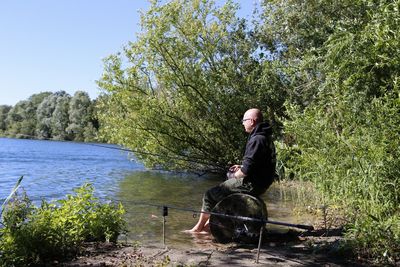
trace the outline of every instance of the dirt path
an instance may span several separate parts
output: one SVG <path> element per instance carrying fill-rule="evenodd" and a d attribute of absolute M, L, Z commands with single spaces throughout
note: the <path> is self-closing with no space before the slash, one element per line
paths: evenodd
<path fill-rule="evenodd" d="M 123 266 L 127 267 L 134 266 L 367 266 L 367 264 L 363 264 L 352 259 L 350 255 L 341 250 L 339 243 L 342 238 L 338 235 L 321 236 L 321 232 L 315 231 L 304 233 L 289 231 L 288 233 L 282 234 L 269 233 L 266 237 L 261 247 L 259 255 L 258 263 L 256 263 L 258 251 L 257 245 L 225 244 L 209 243 L 203 247 L 180 248 L 157 246 L 135 246 L 124 244 L 87 244 L 84 251 L 83 255 L 69 262 L 63 263 L 54 263 L 51 265 L 70 267 L 97 266 Z"/>

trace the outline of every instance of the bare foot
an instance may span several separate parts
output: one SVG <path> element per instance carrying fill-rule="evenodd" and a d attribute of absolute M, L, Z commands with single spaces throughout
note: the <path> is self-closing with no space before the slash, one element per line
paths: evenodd
<path fill-rule="evenodd" d="M 184 233 L 197 233 L 202 231 L 200 230 L 197 229 L 197 228 L 193 228 L 189 230 L 187 230 L 181 231 Z"/>
<path fill-rule="evenodd" d="M 205 235 L 210 233 L 209 231 L 205 230 L 200 230 L 200 231 L 193 229 L 189 229 L 191 230 L 185 230 L 181 232 L 190 234 L 199 235 Z"/>
<path fill-rule="evenodd" d="M 207 235 L 211 233 L 208 231 L 203 230 L 203 231 L 198 232 L 194 232 L 191 234 L 196 235 Z"/>

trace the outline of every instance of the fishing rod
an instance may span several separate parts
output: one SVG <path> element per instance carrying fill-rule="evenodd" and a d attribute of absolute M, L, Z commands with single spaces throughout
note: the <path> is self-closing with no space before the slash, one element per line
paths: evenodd
<path fill-rule="evenodd" d="M 203 213 L 211 215 L 223 217 L 233 219 L 245 221 L 249 221 L 258 222 L 266 224 L 272 224 L 277 225 L 297 228 L 310 231 L 314 230 L 314 227 L 310 225 L 297 224 L 293 224 L 284 222 L 274 221 L 266 219 L 262 219 L 249 217 L 245 216 L 233 215 L 215 212 L 198 211 L 198 210 L 193 209 L 189 208 L 185 208 L 174 206 L 168 205 L 154 204 L 145 202 L 129 201 L 123 201 L 114 199 L 114 201 L 116 201 L 133 204 L 138 205 L 142 205 L 154 207 L 161 208 L 164 210 L 167 209 L 171 209 L 189 212 L 196 214 L 200 214 Z"/>

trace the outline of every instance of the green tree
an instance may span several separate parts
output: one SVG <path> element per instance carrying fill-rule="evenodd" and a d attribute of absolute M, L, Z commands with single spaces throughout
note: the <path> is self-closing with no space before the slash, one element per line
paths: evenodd
<path fill-rule="evenodd" d="M 92 140 L 94 135 L 90 133 L 95 131 L 92 123 L 93 109 L 93 105 L 87 92 L 77 91 L 71 99 L 69 104 L 69 108 L 68 112 L 70 124 L 68 126 L 66 130 L 69 136 L 71 136 L 73 140 L 79 141 Z"/>
<path fill-rule="evenodd" d="M 6 125 L 6 120 L 8 112 L 11 110 L 12 106 L 6 105 L 0 105 L 0 133 L 1 133 L 5 131 L 7 126 Z"/>
<path fill-rule="evenodd" d="M 69 109 L 69 104 L 71 96 L 64 91 L 60 91 L 55 94 L 57 98 L 56 99 L 56 103 L 51 118 L 51 126 L 52 138 L 56 140 L 69 140 L 71 139 L 67 134 L 66 130 L 69 124 L 69 117 L 68 113 Z"/>
<path fill-rule="evenodd" d="M 42 93 L 31 95 L 26 102 L 23 112 L 23 121 L 22 126 L 19 132 L 19 133 L 22 137 L 29 138 L 33 138 L 35 135 L 37 122 L 36 117 L 36 112 L 38 107 L 45 97 L 46 97 L 52 93 L 49 92 L 42 92 Z"/>
<path fill-rule="evenodd" d="M 29 124 L 26 118 L 27 113 L 26 112 L 26 108 L 28 105 L 28 101 L 26 100 L 22 100 L 24 101 L 20 101 L 13 106 L 10 110 L 7 115 L 6 121 L 7 129 L 7 135 L 13 136 L 14 137 L 18 135 L 22 136 L 26 134 L 29 134 Z"/>
<path fill-rule="evenodd" d="M 278 52 L 282 68 L 282 77 L 285 82 L 288 93 L 291 97 L 288 102 L 288 118 L 285 122 L 285 131 L 291 142 L 282 145 L 281 155 L 290 155 L 284 163 L 300 179 L 313 181 L 322 194 L 327 203 L 339 204 L 346 209 L 349 220 L 346 236 L 355 243 L 360 252 L 391 263 L 398 261 L 400 257 L 400 220 L 398 204 L 400 200 L 399 154 L 400 118 L 399 77 L 400 69 L 399 42 L 400 30 L 399 1 L 374 1 L 370 0 L 350 1 L 343 0 L 335 1 L 320 0 L 318 1 L 265 1 L 265 7 L 263 31 L 259 33 L 266 45 Z"/>
<path fill-rule="evenodd" d="M 53 138 L 60 140 L 71 140 L 76 139 L 80 141 L 89 141 L 95 139 L 97 132 L 97 122 L 93 115 L 94 102 L 92 103 L 87 93 L 82 91 L 78 91 L 73 98 L 63 90 L 55 93 L 45 92 L 34 94 L 27 99 L 19 102 L 13 107 L 4 105 L 0 107 L 0 131 L 10 136 L 25 138 L 33 138 L 37 137 L 41 139 Z M 70 109 L 70 102 L 73 104 Z"/>
<path fill-rule="evenodd" d="M 368 14 L 375 11 L 378 1 L 322 0 L 290 0 L 286 1 L 278 0 L 264 0 L 262 5 L 264 10 L 262 23 L 258 26 L 257 35 L 261 43 L 279 59 L 279 67 L 281 74 L 281 78 L 285 85 L 284 89 L 290 101 L 304 107 L 312 101 L 321 90 L 321 85 L 326 80 L 325 71 L 322 58 L 325 52 L 322 48 L 332 35 L 348 32 L 355 32 L 363 28 L 368 21 Z"/>
<path fill-rule="evenodd" d="M 57 93 L 54 93 L 50 95 L 46 97 L 45 97 L 38 107 L 36 114 L 37 120 L 36 132 L 36 136 L 40 139 L 47 139 L 52 137 L 51 120 L 54 111 L 56 106 L 58 96 Z"/>
<path fill-rule="evenodd" d="M 35 94 L 31 96 L 27 100 L 19 101 L 8 113 L 7 120 L 7 134 L 14 137 L 31 138 L 35 137 L 36 121 L 36 111 L 39 105 L 43 100 L 47 96 L 51 93 L 48 92 L 42 92 L 44 93 Z"/>
<path fill-rule="evenodd" d="M 241 156 L 245 138 L 240 122 L 243 113 L 247 108 L 256 106 L 269 111 L 271 115 L 282 107 L 282 99 L 277 85 L 279 81 L 278 76 L 273 71 L 263 70 L 260 63 L 266 58 L 250 34 L 246 22 L 235 17 L 237 6 L 230 1 L 218 9 L 213 1 L 187 0 L 173 0 L 162 6 L 158 1 L 152 1 L 149 11 L 141 16 L 142 33 L 138 35 L 137 41 L 131 43 L 124 49 L 124 57 L 120 54 L 109 56 L 105 62 L 105 71 L 98 84 L 105 92 L 105 96 L 100 98 L 98 108 L 103 137 L 115 143 L 121 144 L 136 151 L 137 157 L 150 167 L 196 171 L 219 172 L 225 171 L 228 164 L 237 162 Z M 270 83 L 259 81 L 269 75 Z M 128 66 L 122 63 L 128 60 Z"/>

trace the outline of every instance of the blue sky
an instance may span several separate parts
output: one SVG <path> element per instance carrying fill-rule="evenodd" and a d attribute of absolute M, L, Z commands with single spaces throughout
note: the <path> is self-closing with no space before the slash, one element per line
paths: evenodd
<path fill-rule="evenodd" d="M 87 91 L 92 99 L 98 96 L 99 90 L 95 82 L 101 77 L 103 66 L 102 59 L 121 50 L 124 45 L 135 40 L 136 33 L 140 32 L 140 10 L 146 11 L 149 5 L 147 0 L 5 0 L 0 0 L 0 104 L 14 105 L 21 100 L 25 100 L 33 94 L 45 91 L 54 91 L 64 90 L 72 95 L 78 90 Z M 255 4 L 258 0 L 236 1 L 241 7 L 238 16 L 250 18 Z M 216 1 L 220 3 L 225 1 Z"/>

